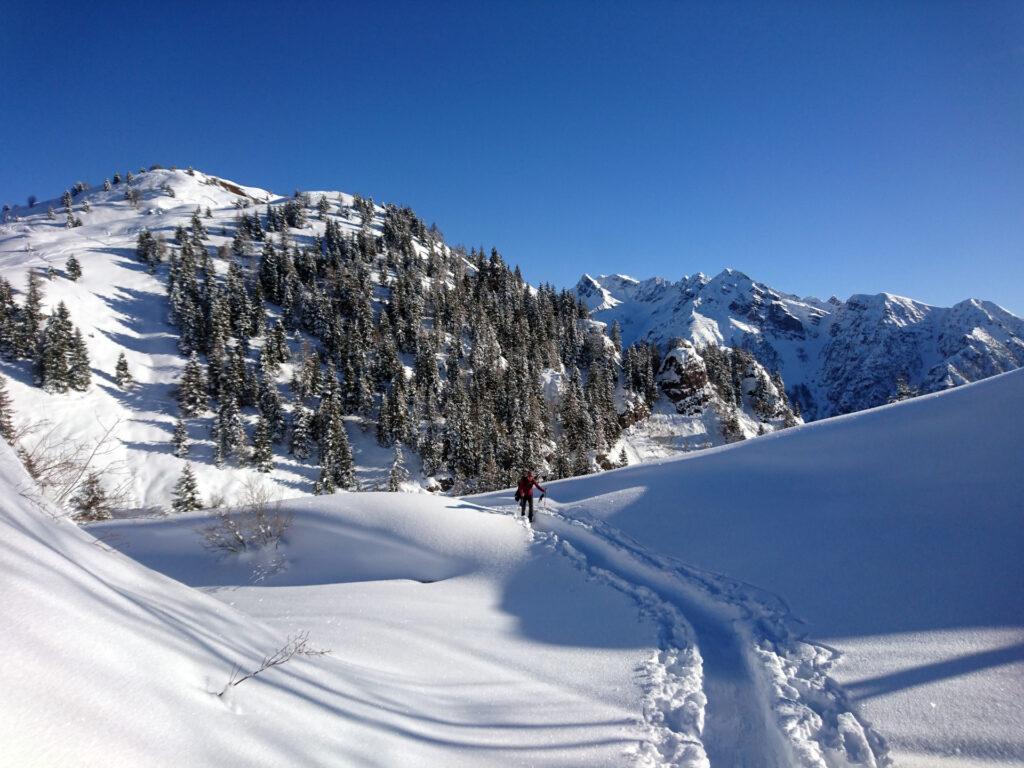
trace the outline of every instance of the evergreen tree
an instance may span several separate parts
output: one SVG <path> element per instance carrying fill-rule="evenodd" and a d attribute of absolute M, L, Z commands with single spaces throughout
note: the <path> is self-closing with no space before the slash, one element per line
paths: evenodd
<path fill-rule="evenodd" d="M 272 471 L 273 467 L 273 453 L 270 424 L 265 417 L 261 416 L 258 421 L 254 432 L 252 453 L 251 460 L 257 471 L 265 473 Z"/>
<path fill-rule="evenodd" d="M 259 384 L 260 394 L 257 406 L 263 418 L 267 420 L 271 441 L 278 442 L 283 439 L 286 426 L 284 408 L 280 395 L 276 386 L 263 377 Z"/>
<path fill-rule="evenodd" d="M 409 475 L 404 462 L 404 453 L 401 441 L 396 441 L 394 448 L 394 459 L 389 473 L 388 490 L 391 492 L 397 492 L 401 490 L 402 484 L 408 481 Z"/>
<path fill-rule="evenodd" d="M 322 406 L 320 448 L 320 456 L 321 474 L 313 491 L 319 494 L 332 493 L 339 489 L 352 489 L 355 485 L 355 479 L 352 455 L 342 414 L 340 400 L 336 394 L 328 401 L 326 407 Z"/>
<path fill-rule="evenodd" d="M 193 351 L 185 366 L 178 389 L 177 398 L 182 415 L 186 417 L 193 417 L 201 414 L 207 409 L 207 383 L 197 354 Z"/>
<path fill-rule="evenodd" d="M 187 458 L 190 448 L 190 443 L 185 422 L 180 416 L 176 421 L 172 438 L 173 454 L 179 458 Z"/>
<path fill-rule="evenodd" d="M 213 426 L 213 438 L 218 449 L 217 454 L 222 463 L 227 456 L 235 456 L 240 462 L 244 462 L 246 450 L 246 436 L 237 398 L 227 393 L 222 396 L 220 405 Z"/>
<path fill-rule="evenodd" d="M 900 402 L 918 396 L 919 392 L 910 386 L 906 375 L 899 375 L 896 381 L 896 391 L 888 400 L 889 403 Z"/>
<path fill-rule="evenodd" d="M 173 493 L 172 508 L 175 513 L 186 513 L 202 509 L 202 503 L 199 496 L 198 485 L 190 463 L 186 463 L 177 482 Z"/>
<path fill-rule="evenodd" d="M 19 316 L 20 320 L 17 336 L 16 351 L 19 357 L 31 359 L 37 358 L 41 341 L 40 332 L 43 326 L 42 301 L 42 292 L 40 279 L 38 273 L 34 270 L 29 270 L 27 278 L 27 286 L 24 304 Z"/>
<path fill-rule="evenodd" d="M 113 517 L 109 499 L 101 483 L 99 473 L 91 470 L 86 476 L 72 500 L 72 505 L 76 509 L 75 520 L 80 521 L 92 521 L 107 520 Z"/>
<path fill-rule="evenodd" d="M 73 328 L 66 305 L 61 301 L 54 312 L 47 320 L 39 348 L 39 355 L 37 363 L 37 383 L 48 392 L 66 392 L 70 386 L 69 356 L 73 337 Z"/>
<path fill-rule="evenodd" d="M 77 391 L 86 391 L 91 383 L 91 370 L 87 346 L 79 328 L 74 328 L 68 355 L 68 386 Z"/>
<path fill-rule="evenodd" d="M 120 388 L 126 390 L 130 389 L 134 384 L 133 378 L 129 370 L 127 360 L 124 352 L 121 352 L 116 363 L 115 370 L 115 381 Z"/>
<path fill-rule="evenodd" d="M 82 272 L 80 263 L 76 257 L 72 255 L 68 259 L 66 263 L 66 273 L 69 280 L 76 281 L 82 276 Z"/>
<path fill-rule="evenodd" d="M 305 460 L 310 456 L 312 444 L 312 413 L 298 400 L 293 407 L 292 418 L 292 430 L 289 445 L 289 452 L 300 460 Z"/>
<path fill-rule="evenodd" d="M 13 422 L 13 405 L 12 400 L 6 388 L 6 378 L 0 374 L 0 437 L 9 444 L 13 444 L 15 437 L 15 428 Z"/>

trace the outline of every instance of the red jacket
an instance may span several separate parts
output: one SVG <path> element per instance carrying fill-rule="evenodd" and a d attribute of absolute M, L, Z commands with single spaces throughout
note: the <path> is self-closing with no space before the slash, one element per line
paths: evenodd
<path fill-rule="evenodd" d="M 529 498 L 533 496 L 533 487 L 538 488 L 542 493 L 546 493 L 545 489 L 537 483 L 536 479 L 531 479 L 524 476 L 518 481 L 517 492 L 520 498 Z"/>

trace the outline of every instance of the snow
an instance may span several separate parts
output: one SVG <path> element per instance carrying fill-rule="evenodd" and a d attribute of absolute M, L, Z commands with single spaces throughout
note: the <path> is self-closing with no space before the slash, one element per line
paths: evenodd
<path fill-rule="evenodd" d="M 627 589 L 614 586 L 508 517 L 484 513 L 463 502 L 416 494 L 349 494 L 282 502 L 296 519 L 279 548 L 250 555 L 220 557 L 204 549 L 201 531 L 212 519 L 203 513 L 97 524 L 87 532 L 66 522 L 30 491 L 31 483 L 7 447 L 0 445 L 0 478 L 9 499 L 0 510 L 3 650 L 7 662 L 0 673 L 1 732 L 5 765 L 275 765 L 289 764 L 422 765 L 667 765 L 660 751 L 682 725 L 656 722 L 677 695 L 686 694 L 692 718 L 700 718 L 700 657 L 686 642 L 685 623 L 677 626 Z M 295 659 L 217 697 L 236 662 L 248 670 L 300 630 L 329 656 Z M 706 765 L 698 739 L 672 748 L 692 766 Z M 661 649 L 666 626 L 677 629 L 672 656 Z"/>
<path fill-rule="evenodd" d="M 722 611 L 738 612 L 732 631 L 745 645 L 748 663 L 761 670 L 759 685 L 741 684 L 787 733 L 792 765 L 870 764 L 866 759 L 912 766 L 1024 765 L 1024 475 L 1019 471 L 1024 442 L 1024 371 L 1016 371 L 960 388 L 683 457 L 549 484 L 551 515 L 538 517 L 537 528 L 557 533 L 572 543 L 594 536 L 616 545 L 621 557 L 638 557 L 676 575 L 678 585 Z M 722 629 L 721 619 L 705 619 L 690 607 L 681 611 L 692 623 L 702 652 L 701 634 Z M 708 686 L 708 729 L 719 715 L 713 690 Z M 500 503 L 500 494 L 478 498 L 481 504 Z"/>

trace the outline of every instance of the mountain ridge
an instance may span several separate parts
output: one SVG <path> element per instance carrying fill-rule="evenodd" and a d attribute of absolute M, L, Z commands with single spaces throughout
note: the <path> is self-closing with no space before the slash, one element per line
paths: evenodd
<path fill-rule="evenodd" d="M 1024 366 L 1024 321 L 993 302 L 971 297 L 949 307 L 939 307 L 892 293 L 852 294 L 847 300 L 795 296 L 754 280 L 739 270 L 727 268 L 711 278 L 701 272 L 674 282 L 660 277 L 638 280 L 627 275 L 582 275 L 575 290 L 594 318 L 610 325 L 618 321 L 625 343 L 643 340 L 666 344 L 678 336 L 701 347 L 708 344 L 747 349 L 768 370 L 781 372 L 788 394 L 807 418 L 816 419 L 880 405 L 897 395 L 898 381 L 922 392 L 937 391 Z"/>

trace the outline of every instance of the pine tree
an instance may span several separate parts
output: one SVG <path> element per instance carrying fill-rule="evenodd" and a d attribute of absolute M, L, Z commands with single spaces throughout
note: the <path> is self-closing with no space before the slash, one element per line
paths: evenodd
<path fill-rule="evenodd" d="M 72 341 L 73 328 L 66 305 L 61 301 L 54 312 L 47 320 L 39 348 L 39 357 L 37 363 L 37 382 L 48 392 L 66 392 L 70 386 L 69 357 Z"/>
<path fill-rule="evenodd" d="M 116 363 L 115 370 L 115 381 L 120 388 L 126 390 L 130 389 L 134 385 L 134 381 L 128 367 L 128 363 L 124 352 L 121 352 Z"/>
<path fill-rule="evenodd" d="M 389 474 L 388 488 L 390 492 L 397 492 L 401 490 L 402 484 L 408 481 L 409 475 L 404 462 L 404 454 L 401 441 L 396 441 L 394 448 L 394 459 Z"/>
<path fill-rule="evenodd" d="M 888 403 L 900 402 L 918 396 L 919 392 L 910 386 L 907 378 L 904 374 L 897 377 L 895 393 L 889 398 Z"/>
<path fill-rule="evenodd" d="M 262 415 L 257 422 L 253 438 L 253 447 L 251 459 L 253 466 L 260 472 L 266 473 L 273 470 L 273 453 L 270 422 Z"/>
<path fill-rule="evenodd" d="M 338 488 L 349 489 L 355 487 L 355 479 L 352 454 L 342 413 L 340 400 L 336 393 L 326 404 L 321 406 L 320 451 L 321 474 L 313 491 L 319 494 L 335 492 Z"/>
<path fill-rule="evenodd" d="M 620 451 L 618 459 L 618 466 L 623 467 L 628 466 L 628 458 L 624 445 Z"/>
<path fill-rule="evenodd" d="M 74 328 L 68 355 L 68 384 L 70 388 L 79 391 L 86 391 L 91 383 L 91 370 L 87 346 L 79 328 Z"/>
<path fill-rule="evenodd" d="M 310 456 L 312 444 L 311 423 L 313 414 L 300 402 L 296 402 L 293 407 L 292 420 L 292 430 L 289 445 L 289 452 L 300 460 L 305 460 Z"/>
<path fill-rule="evenodd" d="M 6 388 L 6 378 L 0 374 L 0 437 L 9 444 L 13 444 L 15 437 L 15 428 L 13 422 L 13 407 L 12 400 Z"/>
<path fill-rule="evenodd" d="M 265 377 L 261 377 L 258 385 L 260 392 L 257 406 L 261 414 L 267 421 L 270 432 L 271 442 L 278 442 L 284 438 L 286 423 L 284 409 L 280 394 L 272 381 L 268 382 Z"/>
<path fill-rule="evenodd" d="M 207 409 L 207 383 L 197 354 L 193 351 L 185 366 L 178 389 L 177 398 L 182 415 L 186 417 L 198 416 Z"/>
<path fill-rule="evenodd" d="M 189 455 L 190 445 L 186 424 L 184 420 L 179 417 L 176 421 L 172 438 L 173 454 L 179 458 L 185 458 Z"/>
<path fill-rule="evenodd" d="M 215 418 L 212 433 L 217 449 L 216 453 L 222 464 L 225 457 L 234 456 L 241 461 L 245 460 L 246 442 L 246 435 L 237 399 L 232 395 L 226 394 L 221 397 L 221 402 Z"/>
<path fill-rule="evenodd" d="M 22 358 L 34 359 L 38 356 L 43 324 L 41 283 L 38 273 L 34 270 L 29 270 L 27 278 L 27 286 L 24 304 L 20 313 L 20 321 L 17 333 L 16 351 L 18 356 Z"/>
<path fill-rule="evenodd" d="M 190 463 L 186 463 L 177 482 L 173 493 L 172 508 L 175 513 L 186 513 L 202 509 L 202 503 L 199 496 L 198 485 Z"/>
<path fill-rule="evenodd" d="M 79 521 L 91 521 L 108 520 L 113 516 L 109 500 L 105 491 L 102 486 L 98 472 L 91 471 L 86 476 L 72 500 L 72 504 L 77 511 L 74 518 Z"/>
<path fill-rule="evenodd" d="M 66 273 L 69 280 L 76 281 L 82 276 L 82 272 L 80 263 L 76 257 L 72 255 L 68 259 L 66 263 Z"/>

